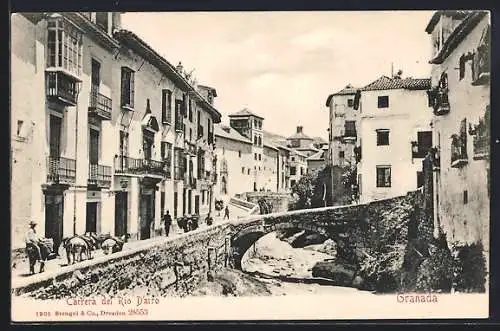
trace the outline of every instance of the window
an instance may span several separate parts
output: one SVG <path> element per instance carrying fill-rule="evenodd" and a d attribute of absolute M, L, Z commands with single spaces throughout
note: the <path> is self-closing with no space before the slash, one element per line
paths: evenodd
<path fill-rule="evenodd" d="M 422 158 L 426 155 L 430 148 L 432 148 L 432 131 L 422 131 L 417 133 L 418 155 L 415 155 Z"/>
<path fill-rule="evenodd" d="M 245 172 L 245 167 L 242 167 L 241 170 L 242 170 L 242 174 L 246 173 Z"/>
<path fill-rule="evenodd" d="M 205 204 L 205 191 L 202 191 L 202 204 Z"/>
<path fill-rule="evenodd" d="M 190 127 L 189 132 L 189 140 L 191 143 L 192 139 L 192 130 Z"/>
<path fill-rule="evenodd" d="M 163 89 L 162 92 L 162 123 L 166 124 L 167 123 L 171 123 L 172 117 L 172 111 L 171 107 L 172 101 L 172 91 L 171 91 L 167 89 Z"/>
<path fill-rule="evenodd" d="M 290 167 L 290 175 L 292 176 L 296 175 L 296 167 L 294 166 L 292 167 Z"/>
<path fill-rule="evenodd" d="M 50 136 L 49 140 L 50 148 L 49 152 L 51 157 L 58 158 L 60 157 L 61 138 L 62 120 L 60 117 L 55 116 L 51 115 L 50 118 L 50 123 L 49 132 Z"/>
<path fill-rule="evenodd" d="M 48 59 L 47 63 L 48 67 L 58 67 L 63 68 L 76 75 L 80 76 L 82 68 L 82 34 L 70 24 L 61 19 L 48 21 L 48 37 L 47 41 Z"/>
<path fill-rule="evenodd" d="M 152 155 L 152 150 L 154 142 L 154 137 L 144 131 L 143 136 L 143 147 L 144 159 L 149 160 L 151 159 Z"/>
<path fill-rule="evenodd" d="M 468 202 L 468 192 L 469 191 L 465 190 L 463 192 L 463 204 L 467 204 Z"/>
<path fill-rule="evenodd" d="M 339 158 L 344 158 L 345 156 L 345 152 L 344 151 L 340 151 L 339 154 Z"/>
<path fill-rule="evenodd" d="M 257 128 L 258 128 L 258 121 L 256 118 L 254 121 L 254 127 Z"/>
<path fill-rule="evenodd" d="M 417 188 L 419 188 L 423 186 L 424 184 L 424 179 L 423 172 L 421 171 L 417 171 Z"/>
<path fill-rule="evenodd" d="M 258 141 L 257 136 L 254 136 L 254 145 L 258 145 Z"/>
<path fill-rule="evenodd" d="M 376 166 L 377 187 L 391 187 L 391 167 L 389 166 Z"/>
<path fill-rule="evenodd" d="M 389 130 L 381 129 L 376 131 L 377 133 L 377 146 L 389 145 Z"/>
<path fill-rule="evenodd" d="M 261 158 L 261 154 L 258 154 L 258 159 L 260 162 Z"/>
<path fill-rule="evenodd" d="M 257 158 L 257 153 L 254 153 L 254 160 L 257 160 L 258 156 Z"/>
<path fill-rule="evenodd" d="M 247 169 L 247 174 L 250 175 L 250 169 Z"/>
<path fill-rule="evenodd" d="M 99 137 L 100 133 L 99 131 L 94 129 L 90 129 L 89 150 L 89 163 L 93 165 L 94 165 L 98 164 L 99 156 L 99 144 L 100 142 Z"/>
<path fill-rule="evenodd" d="M 19 136 L 20 136 L 22 131 L 23 125 L 24 122 L 22 120 L 18 120 L 17 123 L 17 131 L 16 135 Z"/>
<path fill-rule="evenodd" d="M 354 104 L 354 100 L 352 99 L 348 99 L 348 104 L 347 102 L 348 106 L 348 107 L 352 108 Z"/>
<path fill-rule="evenodd" d="M 292 187 L 295 186 L 296 181 L 295 180 L 291 180 L 290 182 L 290 186 Z"/>
<path fill-rule="evenodd" d="M 304 175 L 304 168 L 302 167 L 300 167 L 300 175 Z"/>
<path fill-rule="evenodd" d="M 295 161 L 295 157 L 292 156 L 291 159 L 291 161 Z"/>
<path fill-rule="evenodd" d="M 378 108 L 388 108 L 389 106 L 389 96 L 379 96 L 378 99 Z"/>
<path fill-rule="evenodd" d="M 121 70 L 121 105 L 127 107 L 134 108 L 134 73 L 131 69 L 126 67 L 122 67 Z"/>
<path fill-rule="evenodd" d="M 356 130 L 356 126 L 355 121 L 352 121 L 348 120 L 350 121 L 345 121 L 344 128 L 345 129 L 344 136 L 347 137 L 356 137 L 357 135 Z"/>
<path fill-rule="evenodd" d="M 178 99 L 176 99 L 175 102 L 175 130 L 181 132 L 183 131 L 183 125 L 182 106 L 182 100 Z"/>
<path fill-rule="evenodd" d="M 262 139 L 259 135 L 258 140 L 258 146 L 262 146 Z"/>
<path fill-rule="evenodd" d="M 192 100 L 189 100 L 189 104 L 188 117 L 189 121 L 192 122 L 193 113 L 192 104 Z"/>
<path fill-rule="evenodd" d="M 162 142 L 161 145 L 161 157 L 164 162 L 165 171 L 166 175 L 166 178 L 170 179 L 171 177 L 172 151 L 172 144 L 168 142 Z"/>
<path fill-rule="evenodd" d="M 241 158 L 241 150 L 239 150 L 238 153 L 238 157 Z"/>

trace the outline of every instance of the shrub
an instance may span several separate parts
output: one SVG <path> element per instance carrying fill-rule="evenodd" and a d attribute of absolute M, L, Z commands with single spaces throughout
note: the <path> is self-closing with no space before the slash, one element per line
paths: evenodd
<path fill-rule="evenodd" d="M 453 262 L 454 289 L 459 292 L 477 292 L 482 293 L 486 290 L 485 285 L 487 273 L 486 270 L 486 260 L 483 253 L 483 247 L 481 243 L 475 243 L 468 245 L 453 245 L 452 249 L 454 257 Z"/>

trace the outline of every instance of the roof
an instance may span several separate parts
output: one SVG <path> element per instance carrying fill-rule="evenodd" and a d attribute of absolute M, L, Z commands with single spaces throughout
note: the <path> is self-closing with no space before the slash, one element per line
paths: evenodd
<path fill-rule="evenodd" d="M 312 140 L 315 140 L 302 132 L 298 132 L 287 138 L 287 140 L 294 139 L 301 139 L 314 141 Z"/>
<path fill-rule="evenodd" d="M 302 147 L 292 148 L 298 151 L 312 151 L 317 152 L 320 150 L 316 148 L 311 144 L 309 147 Z"/>
<path fill-rule="evenodd" d="M 180 75 L 176 68 L 143 40 L 134 33 L 125 29 L 121 29 L 114 32 L 113 36 L 123 44 L 126 46 L 131 48 L 168 76 L 172 81 L 201 101 L 202 105 L 209 112 L 213 119 L 214 123 L 221 123 L 221 113 L 210 104 L 182 75 Z"/>
<path fill-rule="evenodd" d="M 214 125 L 214 135 L 220 137 L 222 137 L 228 139 L 245 143 L 252 144 L 252 141 L 239 133 L 238 131 L 231 127 L 226 125 L 218 124 L 220 125 Z"/>
<path fill-rule="evenodd" d="M 324 151 L 320 151 L 312 155 L 307 158 L 308 161 L 323 161 L 324 159 Z"/>
<path fill-rule="evenodd" d="M 430 62 L 432 64 L 441 64 L 462 41 L 479 22 L 482 18 L 486 16 L 488 12 L 484 11 L 478 11 L 474 12 L 471 12 L 453 31 L 448 37 L 444 43 L 443 46 L 436 55 Z"/>
<path fill-rule="evenodd" d="M 228 117 L 244 117 L 251 116 L 256 117 L 261 119 L 265 119 L 264 118 L 251 112 L 248 108 L 245 108 L 233 114 L 228 115 Z"/>
<path fill-rule="evenodd" d="M 381 76 L 381 77 L 361 89 L 361 91 L 385 90 L 396 89 L 421 90 L 428 90 L 431 86 L 431 78 L 390 78 L 386 76 Z"/>
<path fill-rule="evenodd" d="M 344 95 L 354 95 L 359 88 L 354 87 L 350 84 L 347 85 L 341 90 L 332 94 L 329 95 L 326 101 L 326 106 L 327 108 L 330 104 L 333 97 L 333 96 Z"/>
<path fill-rule="evenodd" d="M 462 19 L 468 15 L 471 11 L 463 10 L 439 10 L 434 13 L 429 22 L 425 30 L 427 33 L 431 33 L 434 29 L 434 28 L 439 21 L 439 20 L 442 15 L 449 16 L 456 19 Z"/>

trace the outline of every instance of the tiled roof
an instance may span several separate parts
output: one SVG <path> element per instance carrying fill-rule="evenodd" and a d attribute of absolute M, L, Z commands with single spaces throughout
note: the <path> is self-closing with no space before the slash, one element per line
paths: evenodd
<path fill-rule="evenodd" d="M 314 139 L 308 136 L 302 132 L 298 132 L 300 133 L 296 133 L 286 139 L 303 139 L 312 140 L 310 141 L 314 140 Z"/>
<path fill-rule="evenodd" d="M 236 117 L 253 116 L 261 119 L 265 119 L 264 118 L 251 112 L 248 108 L 245 108 L 233 114 L 228 115 L 228 117 Z"/>
<path fill-rule="evenodd" d="M 225 125 L 214 125 L 214 135 L 216 136 L 225 138 L 250 144 L 252 144 L 252 141 L 239 133 L 239 132 L 229 126 Z"/>
<path fill-rule="evenodd" d="M 440 16 L 443 15 L 452 17 L 456 19 L 462 19 L 466 17 L 472 11 L 464 10 L 439 10 L 434 13 L 429 22 L 425 30 L 427 33 L 431 33 L 435 26 L 439 20 Z"/>
<path fill-rule="evenodd" d="M 361 91 L 383 90 L 398 89 L 421 90 L 428 90 L 431 86 L 431 82 L 430 78 L 390 78 L 386 76 L 383 76 L 366 86 L 361 89 Z"/>
<path fill-rule="evenodd" d="M 333 96 L 344 95 L 354 95 L 359 88 L 354 87 L 350 84 L 349 83 L 346 87 L 339 91 L 329 95 L 326 101 L 326 106 L 327 108 L 330 104 L 331 100 L 333 97 Z"/>

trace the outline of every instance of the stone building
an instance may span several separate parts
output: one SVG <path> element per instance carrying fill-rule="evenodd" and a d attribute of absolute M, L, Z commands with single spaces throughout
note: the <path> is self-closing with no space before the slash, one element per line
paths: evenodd
<path fill-rule="evenodd" d="M 490 80 L 490 34 L 491 24 L 488 12 L 480 11 L 437 11 L 432 17 L 426 28 L 432 43 L 431 63 L 432 67 L 432 87 L 428 93 L 433 116 L 432 120 L 434 159 L 433 181 L 434 185 L 434 215 L 435 229 L 441 229 L 446 235 L 449 242 L 461 244 L 482 243 L 487 252 L 489 248 L 490 194 Z"/>
<path fill-rule="evenodd" d="M 404 195 L 408 192 L 416 189 L 423 184 L 422 161 L 428 151 L 432 146 L 432 139 L 430 107 L 426 92 L 430 86 L 430 79 L 402 78 L 397 75 L 393 77 L 383 76 L 361 89 L 354 101 L 354 109 L 359 111 L 360 120 L 358 133 L 362 155 L 357 166 L 357 184 L 359 188 L 360 202 L 364 202 Z"/>
<path fill-rule="evenodd" d="M 315 139 L 307 135 L 303 131 L 303 126 L 297 126 L 296 133 L 286 138 L 287 142 L 287 146 L 297 151 L 301 154 L 305 155 L 307 157 L 313 155 L 319 151 L 314 145 Z"/>
<path fill-rule="evenodd" d="M 216 147 L 215 152 L 217 159 L 216 168 L 218 172 L 218 179 L 214 191 L 214 199 L 226 201 L 237 194 L 253 191 L 254 175 L 254 167 L 253 143 L 250 139 L 242 135 L 236 130 L 230 126 L 224 125 L 216 125 L 214 131 L 216 142 Z"/>
<path fill-rule="evenodd" d="M 208 210 L 207 193 L 212 185 L 197 185 L 205 180 L 212 184 L 213 124 L 220 122 L 220 114 L 206 98 L 175 68 L 132 32 L 120 29 L 120 13 L 74 13 L 13 14 L 12 19 L 12 112 L 12 210 L 13 248 L 22 247 L 23 235 L 30 219 L 38 220 L 40 234 L 53 239 L 57 246 L 63 237 L 88 231 L 118 235 L 130 233 L 133 238 L 146 239 L 159 232 L 161 215 L 167 208 L 176 215 L 180 205 L 194 206 L 191 212 Z M 200 165 L 209 165 L 195 176 L 196 180 L 184 183 L 185 174 Z M 186 134 L 188 129 L 195 129 L 195 138 Z M 206 153 L 205 157 L 197 157 L 202 149 Z M 200 135 L 199 124 L 206 127 Z M 192 193 L 183 194 L 185 187 Z M 195 162 L 187 162 L 188 157 Z"/>

